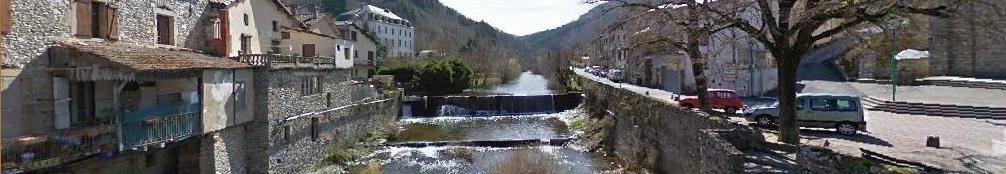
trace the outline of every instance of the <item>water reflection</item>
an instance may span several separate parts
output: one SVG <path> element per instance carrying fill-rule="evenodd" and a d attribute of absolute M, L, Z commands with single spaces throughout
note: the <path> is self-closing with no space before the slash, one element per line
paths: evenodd
<path fill-rule="evenodd" d="M 555 93 L 547 88 L 548 81 L 546 77 L 527 71 L 529 72 L 524 72 L 515 80 L 495 87 L 469 90 L 467 93 L 472 94 L 492 94 L 515 95 L 544 95 Z"/>

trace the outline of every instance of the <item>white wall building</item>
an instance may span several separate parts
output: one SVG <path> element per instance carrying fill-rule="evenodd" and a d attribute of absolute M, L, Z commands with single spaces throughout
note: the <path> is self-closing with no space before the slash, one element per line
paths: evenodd
<path fill-rule="evenodd" d="M 382 45 L 386 47 L 388 57 L 413 57 L 415 52 L 414 41 L 414 28 L 412 24 L 409 20 L 402 18 L 388 10 L 370 5 L 366 5 L 362 7 L 339 15 L 335 20 L 338 21 L 347 21 L 356 24 L 364 29 Z"/>

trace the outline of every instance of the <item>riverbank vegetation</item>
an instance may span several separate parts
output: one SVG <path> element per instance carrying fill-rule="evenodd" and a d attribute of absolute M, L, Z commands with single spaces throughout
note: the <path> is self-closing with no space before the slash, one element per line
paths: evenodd
<path fill-rule="evenodd" d="M 420 93 L 433 96 L 452 94 L 461 92 L 470 87 L 473 81 L 473 71 L 467 64 L 456 58 L 450 58 L 443 60 L 434 60 L 420 64 L 397 64 L 387 65 L 379 70 L 378 74 L 385 75 L 393 75 L 398 83 L 406 89 L 407 93 Z"/>

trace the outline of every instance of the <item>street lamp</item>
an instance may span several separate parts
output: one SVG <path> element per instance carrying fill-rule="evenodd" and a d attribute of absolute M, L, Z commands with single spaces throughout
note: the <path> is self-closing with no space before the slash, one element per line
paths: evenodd
<path fill-rule="evenodd" d="M 894 17 L 889 20 L 891 25 L 892 33 L 892 44 L 891 48 L 892 52 L 891 59 L 891 74 L 890 72 L 891 78 L 892 90 L 891 97 L 892 101 L 896 101 L 896 95 L 898 83 L 898 75 L 897 71 L 898 63 L 897 57 L 899 52 L 897 45 L 897 31 L 900 25 L 908 22 L 898 17 Z"/>

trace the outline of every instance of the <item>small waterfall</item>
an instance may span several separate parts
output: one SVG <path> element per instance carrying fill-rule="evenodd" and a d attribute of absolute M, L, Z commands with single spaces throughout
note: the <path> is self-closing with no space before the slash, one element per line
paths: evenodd
<path fill-rule="evenodd" d="M 411 116 L 416 117 L 471 116 L 491 116 L 514 115 L 547 114 L 560 112 L 574 108 L 580 104 L 580 99 L 581 95 L 574 93 L 569 94 L 553 95 L 517 96 L 457 96 L 435 97 L 423 97 L 422 101 L 417 100 L 411 101 L 403 101 L 402 107 L 409 107 L 408 111 Z"/>

